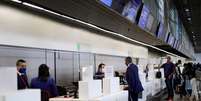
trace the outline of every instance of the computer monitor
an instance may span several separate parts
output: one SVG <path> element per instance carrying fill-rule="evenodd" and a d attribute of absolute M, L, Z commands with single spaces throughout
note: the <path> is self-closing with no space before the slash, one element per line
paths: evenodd
<path fill-rule="evenodd" d="M 150 11 L 146 6 L 147 5 L 144 5 L 142 10 L 141 14 L 138 25 L 139 25 L 140 28 L 144 29 L 146 26 L 148 19 L 148 18 Z"/>
<path fill-rule="evenodd" d="M 110 7 L 112 6 L 112 4 L 113 0 L 100 0 L 102 3 Z"/>

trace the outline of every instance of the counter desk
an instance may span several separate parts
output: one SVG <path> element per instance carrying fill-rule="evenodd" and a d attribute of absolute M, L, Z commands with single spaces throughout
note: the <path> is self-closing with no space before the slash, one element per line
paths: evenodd
<path fill-rule="evenodd" d="M 102 96 L 90 99 L 80 99 L 66 98 L 62 97 L 64 98 L 59 97 L 55 98 L 52 98 L 48 101 L 127 101 L 128 99 L 128 92 L 126 91 L 122 91 L 115 93 Z"/>

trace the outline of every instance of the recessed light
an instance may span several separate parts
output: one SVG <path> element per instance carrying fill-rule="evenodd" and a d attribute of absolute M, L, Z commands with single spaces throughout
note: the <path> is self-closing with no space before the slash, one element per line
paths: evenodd
<path fill-rule="evenodd" d="M 184 10 L 187 12 L 191 11 L 187 8 Z"/>
<path fill-rule="evenodd" d="M 190 18 L 186 18 L 190 21 L 192 19 Z"/>

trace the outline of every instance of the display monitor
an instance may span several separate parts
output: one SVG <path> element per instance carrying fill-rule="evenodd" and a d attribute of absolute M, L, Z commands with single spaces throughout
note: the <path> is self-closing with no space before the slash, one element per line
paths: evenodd
<path fill-rule="evenodd" d="M 157 37 L 163 40 L 164 41 L 166 41 L 166 37 L 167 37 L 165 30 L 164 24 L 160 23 L 159 28 L 158 26 L 158 30 Z"/>
<path fill-rule="evenodd" d="M 140 5 L 142 2 L 142 0 L 131 0 L 133 1 L 137 4 L 135 5 Z"/>
<path fill-rule="evenodd" d="M 138 25 L 139 25 L 140 28 L 144 29 L 147 23 L 149 14 L 150 12 L 148 8 L 144 5 L 142 10 L 141 14 Z"/>
<path fill-rule="evenodd" d="M 174 42 L 174 38 L 172 34 L 170 34 L 168 42 L 169 45 L 173 46 Z"/>
<path fill-rule="evenodd" d="M 176 39 L 174 44 L 173 47 L 174 48 L 176 49 L 178 42 Z"/>
<path fill-rule="evenodd" d="M 114 0 L 112 3 L 112 7 L 111 8 L 121 14 L 122 14 L 122 12 L 125 6 L 130 0 Z"/>
<path fill-rule="evenodd" d="M 138 7 L 132 2 L 130 0 L 125 6 L 123 10 L 122 15 L 124 16 L 132 22 L 135 22 L 135 20 L 137 12 Z"/>
<path fill-rule="evenodd" d="M 100 0 L 102 3 L 110 7 L 112 6 L 112 4 L 113 0 Z"/>
<path fill-rule="evenodd" d="M 153 23 L 154 23 L 154 18 L 150 13 L 148 17 L 148 23 L 147 21 L 146 28 L 149 30 L 147 31 L 151 31 Z"/>

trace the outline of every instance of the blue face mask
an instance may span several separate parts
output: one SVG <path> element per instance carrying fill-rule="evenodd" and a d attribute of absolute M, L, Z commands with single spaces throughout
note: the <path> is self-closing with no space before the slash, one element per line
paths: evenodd
<path fill-rule="evenodd" d="M 22 75 L 26 75 L 26 68 L 23 68 L 19 69 L 19 71 Z"/>

